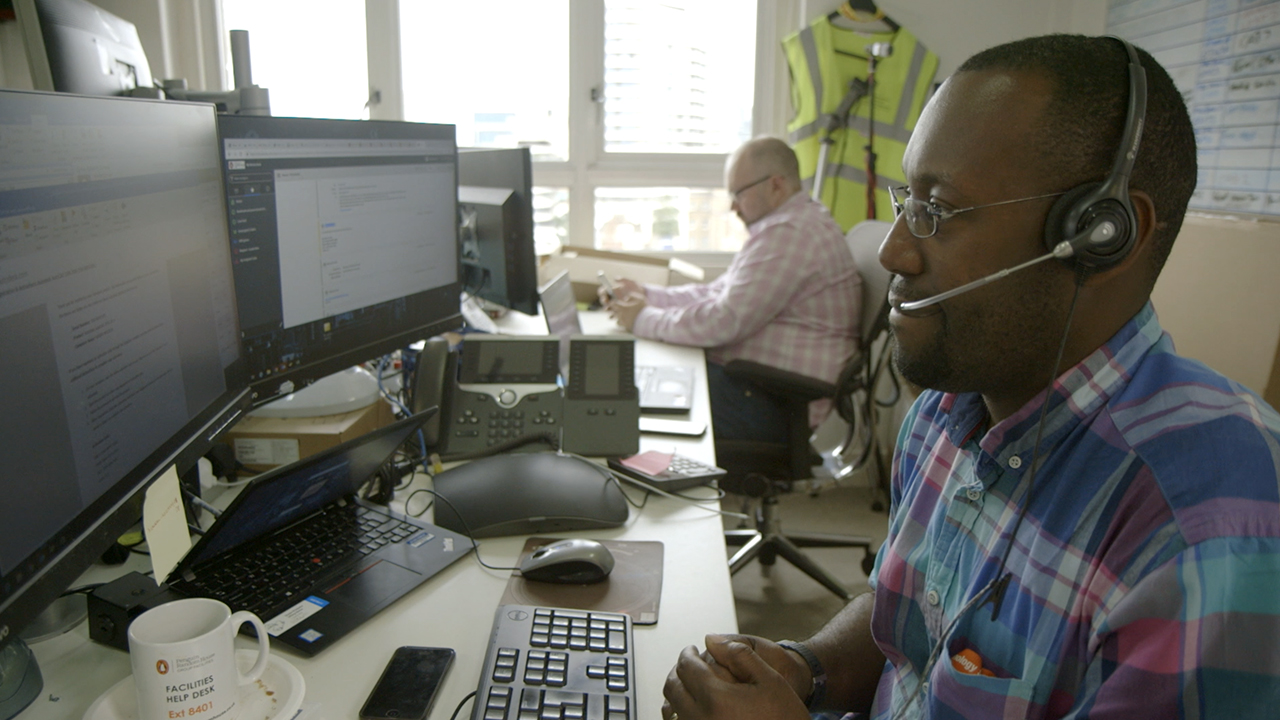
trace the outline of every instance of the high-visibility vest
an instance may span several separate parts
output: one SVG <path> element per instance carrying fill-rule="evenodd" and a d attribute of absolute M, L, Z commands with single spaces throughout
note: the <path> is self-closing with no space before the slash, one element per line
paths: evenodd
<path fill-rule="evenodd" d="M 939 58 L 904 28 L 884 33 L 863 33 L 835 26 L 825 14 L 806 28 L 782 40 L 791 75 L 792 104 L 796 114 L 788 125 L 789 141 L 798 157 L 805 190 L 811 192 L 817 163 L 829 116 L 834 113 L 848 92 L 851 79 L 868 77 L 868 45 L 882 41 L 892 44 L 892 55 L 877 61 L 874 80 L 876 177 L 876 218 L 891 221 L 893 214 L 887 187 L 904 183 L 901 165 L 907 141 L 932 90 Z M 826 160 L 821 199 L 845 231 L 866 218 L 866 151 L 870 105 L 870 95 L 854 103 L 846 125 L 834 131 Z"/>

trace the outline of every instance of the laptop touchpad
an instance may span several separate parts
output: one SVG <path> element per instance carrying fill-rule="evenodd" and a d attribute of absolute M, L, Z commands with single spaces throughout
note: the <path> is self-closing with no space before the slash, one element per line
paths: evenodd
<path fill-rule="evenodd" d="M 385 599 L 406 587 L 419 583 L 422 575 L 409 569 L 385 560 L 380 560 L 359 570 L 344 580 L 339 580 L 324 590 L 328 599 L 337 600 L 360 607 L 378 607 Z"/>

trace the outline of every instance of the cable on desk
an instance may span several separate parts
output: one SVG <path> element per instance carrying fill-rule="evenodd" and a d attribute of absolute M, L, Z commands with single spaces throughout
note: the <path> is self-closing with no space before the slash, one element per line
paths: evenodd
<path fill-rule="evenodd" d="M 447 498 L 432 489 L 421 488 L 418 492 L 426 492 L 431 494 L 437 499 L 447 505 L 454 513 L 462 524 L 464 536 L 468 538 L 473 544 L 476 560 L 482 567 L 493 570 L 504 571 L 512 571 L 520 569 L 514 566 L 508 567 L 493 566 L 483 561 L 479 552 L 480 544 L 474 536 L 462 514 L 452 504 Z"/>
<path fill-rule="evenodd" d="M 473 691 L 461 700 L 451 716 L 450 720 L 456 720 L 459 713 L 466 704 L 469 701 L 476 697 L 478 691 Z"/>
<path fill-rule="evenodd" d="M 391 354 L 382 356 L 379 360 L 374 373 L 379 391 L 382 397 L 395 406 L 406 418 L 413 414 L 409 408 L 389 391 L 384 387 L 384 372 L 391 359 Z M 424 432 L 420 428 L 416 433 L 421 454 L 425 458 L 427 454 Z M 402 377 L 402 390 L 403 392 L 404 381 Z"/>
<path fill-rule="evenodd" d="M 411 512 L 409 506 L 414 497 L 421 493 L 432 493 L 432 491 L 424 488 L 413 491 L 404 501 L 405 514 L 409 515 L 416 518 L 420 518 L 424 513 L 434 505 L 434 501 L 430 502 L 418 512 Z"/>
<path fill-rule="evenodd" d="M 706 506 L 704 502 L 714 501 L 718 502 L 723 493 L 718 498 L 709 498 L 705 500 L 687 497 L 662 490 L 636 479 L 609 469 L 615 480 L 621 480 L 644 489 L 648 493 L 655 493 L 673 499 L 685 502 L 698 509 L 728 517 L 739 519 L 752 520 L 751 516 L 743 513 L 723 510 Z"/>
<path fill-rule="evenodd" d="M 222 511 L 210 504 L 192 491 L 185 487 L 181 487 L 182 492 L 195 506 L 208 512 L 216 518 L 221 516 Z"/>

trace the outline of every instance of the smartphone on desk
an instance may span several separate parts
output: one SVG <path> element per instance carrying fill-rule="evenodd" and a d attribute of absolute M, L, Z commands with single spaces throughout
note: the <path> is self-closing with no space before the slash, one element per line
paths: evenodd
<path fill-rule="evenodd" d="M 606 293 L 607 297 L 611 300 L 616 300 L 616 295 L 615 288 L 604 271 L 599 269 L 597 276 Z"/>
<path fill-rule="evenodd" d="M 431 708 L 440 686 L 455 656 L 455 651 L 448 648 L 420 647 L 405 646 L 396 649 L 378 681 L 360 712 L 360 720 L 425 720 Z"/>

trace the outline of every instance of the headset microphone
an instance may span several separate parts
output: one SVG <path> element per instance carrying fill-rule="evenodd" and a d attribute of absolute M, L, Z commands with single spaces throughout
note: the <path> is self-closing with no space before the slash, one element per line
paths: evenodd
<path fill-rule="evenodd" d="M 907 315 L 991 283 L 1019 271 L 1050 259 L 1066 260 L 1074 257 L 1080 249 L 1106 241 L 1116 234 L 1116 226 L 1111 220 L 1103 219 L 1087 228 L 1085 232 L 1076 235 L 1068 240 L 1063 240 L 1056 244 L 1050 252 L 1015 266 L 1004 269 L 939 294 L 920 300 L 903 303 L 896 308 L 900 312 Z"/>

